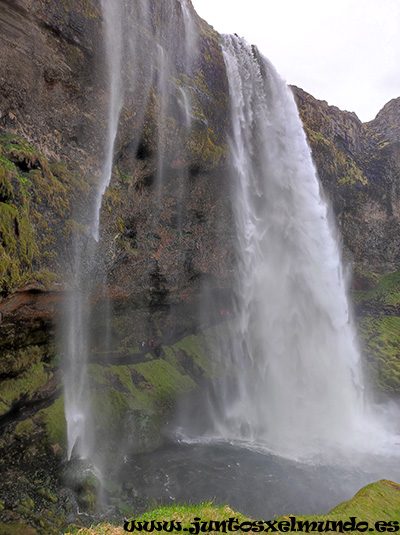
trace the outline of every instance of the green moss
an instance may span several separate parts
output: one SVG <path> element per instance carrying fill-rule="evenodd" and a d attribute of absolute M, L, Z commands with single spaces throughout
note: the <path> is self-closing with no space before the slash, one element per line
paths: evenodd
<path fill-rule="evenodd" d="M 3 535 L 38 535 L 37 530 L 30 526 L 18 521 L 7 523 L 0 523 L 0 533 Z"/>
<path fill-rule="evenodd" d="M 199 121 L 197 128 L 193 128 L 187 145 L 188 149 L 195 159 L 199 159 L 204 169 L 211 169 L 217 166 L 226 155 L 227 151 L 227 146 L 225 142 L 222 143 L 218 136 L 210 127 L 206 126 L 204 112 L 199 109 L 195 109 L 194 115 Z"/>
<path fill-rule="evenodd" d="M 121 422 L 126 410 L 159 410 L 163 404 L 171 405 L 176 397 L 178 395 L 193 389 L 196 385 L 190 377 L 183 375 L 169 363 L 161 359 L 128 366 L 111 366 L 89 365 L 90 378 L 99 386 L 94 391 L 94 404 L 99 419 L 114 422 Z"/>
<path fill-rule="evenodd" d="M 22 137 L 2 132 L 0 138 L 0 291 L 6 294 L 28 282 L 36 280 L 45 283 L 56 278 L 55 272 L 59 270 L 58 253 L 65 246 L 65 221 L 71 214 L 71 201 L 83 203 L 88 193 L 89 186 L 85 177 L 80 177 L 63 163 L 50 163 L 44 156 Z"/>
<path fill-rule="evenodd" d="M 2 403 L 2 415 L 10 408 L 13 402 L 17 401 L 23 397 L 30 399 L 40 387 L 44 386 L 50 377 L 49 373 L 45 364 L 41 362 L 39 362 L 28 368 L 15 379 L 9 379 L 2 381 L 2 385 L 0 395 L 0 400 Z"/>
<path fill-rule="evenodd" d="M 394 393 L 400 391 L 400 318 L 398 314 L 400 303 L 400 271 L 387 274 L 371 273 L 358 269 L 355 278 L 365 290 L 352 291 L 351 296 L 353 301 L 366 316 L 357 318 L 358 328 L 362 350 L 366 358 L 364 359 L 371 381 L 382 391 Z"/>
<path fill-rule="evenodd" d="M 0 160 L 0 199 L 3 201 L 11 201 L 14 197 L 14 190 L 13 186 L 11 182 L 12 170 L 10 174 L 10 169 L 8 165 L 8 160 L 2 156 Z"/>
<path fill-rule="evenodd" d="M 368 360 L 370 373 L 373 381 L 382 391 L 393 392 L 400 392 L 400 317 L 394 316 L 383 316 L 370 316 L 359 319 L 359 329 L 362 347 L 369 358 Z"/>
<path fill-rule="evenodd" d="M 136 409 L 135 398 L 127 395 L 110 386 L 105 390 L 94 389 L 92 392 L 92 401 L 94 409 L 94 418 L 97 428 L 101 430 L 106 428 L 110 430 L 115 434 L 119 434 L 121 426 L 128 411 L 132 411 Z"/>
<path fill-rule="evenodd" d="M 375 535 L 382 532 L 382 527 L 376 522 L 400 522 L 400 511 L 399 504 L 400 486 L 388 480 L 383 480 L 373 483 L 363 488 L 350 500 L 339 505 L 326 515 L 295 515 L 296 522 L 320 522 L 333 521 L 347 523 L 352 517 L 356 517 L 356 522 L 367 522 L 369 527 L 367 532 Z M 236 530 L 235 533 L 247 533 L 252 534 L 260 531 L 260 527 L 251 528 L 248 523 L 254 520 L 232 510 L 228 505 L 219 507 L 211 503 L 202 503 L 197 505 L 187 504 L 175 504 L 171 506 L 161 506 L 135 518 L 135 522 L 154 521 L 181 522 L 182 529 L 172 530 L 171 533 L 182 533 L 182 530 L 187 531 L 196 516 L 205 522 L 219 522 L 233 518 L 238 524 L 246 523 L 246 528 Z M 117 528 L 106 523 L 90 528 L 83 528 L 79 531 L 79 535 L 99 535 L 103 533 L 108 533 L 118 535 L 124 532 L 122 527 Z M 290 516 L 284 516 L 274 519 L 275 523 L 274 533 L 296 533 L 290 529 Z M 209 533 L 221 533 L 221 528 L 217 531 L 215 523 L 210 525 Z M 312 529 L 312 524 L 308 529 L 308 533 L 318 533 L 318 524 L 314 524 L 316 529 Z M 387 531 L 395 531 L 396 524 L 391 526 L 387 525 Z M 289 522 L 281 526 L 282 532 L 278 528 L 279 522 Z M 67 530 L 66 535 L 77 533 L 73 530 Z M 335 531 L 324 531 L 330 534 L 339 532 Z M 164 534 L 168 532 L 161 529 L 160 534 Z M 342 529 L 342 532 L 347 532 L 347 529 Z M 289 526 L 289 531 L 285 528 Z"/>
<path fill-rule="evenodd" d="M 25 437 L 30 436 L 34 428 L 34 426 L 32 420 L 27 419 L 22 421 L 18 423 L 15 429 L 14 433 L 16 436 Z"/>
<path fill-rule="evenodd" d="M 387 521 L 393 521 L 400 522 L 400 486 L 397 484 L 388 480 L 383 480 L 368 485 L 362 489 L 350 500 L 339 505 L 333 509 L 327 515 L 299 516 L 296 515 L 296 521 L 314 521 L 318 522 L 335 521 L 349 522 L 351 517 L 356 517 L 356 522 L 367 522 L 369 526 L 368 533 L 375 534 L 383 532 L 375 524 L 376 522 Z M 326 531 L 326 533 L 337 533 L 337 531 Z M 318 530 L 314 530 L 309 532 L 314 534 Z M 289 519 L 289 517 L 282 517 L 282 519 Z"/>
<path fill-rule="evenodd" d="M 6 290 L 15 286 L 20 286 L 30 279 L 32 274 L 32 263 L 39 258 L 39 251 L 35 240 L 32 226 L 29 219 L 29 210 L 24 206 L 19 208 L 5 203 L 0 202 L 0 289 Z"/>
<path fill-rule="evenodd" d="M 352 292 L 352 296 L 355 302 L 373 301 L 388 305 L 400 305 L 400 270 L 389 274 L 370 274 L 364 273 L 364 276 L 369 277 L 373 286 L 375 287 L 370 290 L 358 291 Z"/>
<path fill-rule="evenodd" d="M 146 383 L 146 388 L 135 385 L 132 380 L 132 374 L 137 375 L 133 366 L 111 366 L 89 365 L 89 374 L 94 384 L 94 388 L 92 392 L 92 404 L 94 408 L 94 418 L 96 425 L 99 429 L 110 426 L 116 432 L 120 430 L 120 427 L 123 423 L 127 413 L 134 411 L 154 411 L 154 400 L 151 395 L 150 387 Z"/>
<path fill-rule="evenodd" d="M 83 15 L 87 20 L 88 18 L 95 19 L 99 19 L 101 15 L 98 8 L 89 0 L 63 0 L 61 3 L 61 7 L 64 12 L 68 14 L 72 9 Z"/>
<path fill-rule="evenodd" d="M 149 362 L 140 363 L 135 366 L 135 369 L 145 377 L 147 381 L 153 385 L 157 389 L 172 392 L 187 391 L 193 386 L 193 382 L 186 377 L 184 377 L 168 363 L 161 359 L 157 359 Z"/>
<path fill-rule="evenodd" d="M 35 190 L 40 193 L 40 202 L 46 202 L 47 206 L 51 208 L 59 217 L 67 217 L 70 213 L 70 209 L 69 200 L 67 194 L 67 188 L 47 169 L 43 171 L 39 169 L 35 169 L 29 173 L 30 179 Z"/>
<path fill-rule="evenodd" d="M 34 419 L 44 426 L 50 444 L 57 444 L 64 448 L 66 445 L 66 424 L 64 408 L 64 396 L 60 395 L 51 406 L 38 412 Z"/>
<path fill-rule="evenodd" d="M 117 438 L 122 432 L 132 444 L 134 451 L 148 451 L 162 444 L 162 430 L 165 423 L 173 412 L 177 399 L 198 388 L 199 379 L 218 375 L 218 367 L 211 363 L 210 348 L 216 353 L 218 346 L 217 339 L 228 327 L 225 323 L 198 335 L 190 335 L 171 346 L 164 346 L 160 348 L 163 358 L 154 358 L 154 354 L 144 355 L 135 349 L 135 358 L 141 357 L 142 362 L 128 365 L 113 365 L 89 364 L 89 375 L 92 386 L 92 404 L 95 427 L 100 432 L 106 428 Z M 127 348 L 123 350 L 126 357 Z"/>
<path fill-rule="evenodd" d="M 210 335 L 209 332 L 208 335 L 189 335 L 172 346 L 164 348 L 166 356 L 166 360 L 179 369 L 186 368 L 179 357 L 179 352 L 183 350 L 195 367 L 196 376 L 202 374 L 211 378 L 212 370 L 209 354 L 209 348 L 207 339 Z M 187 373 L 188 369 L 183 373 Z"/>

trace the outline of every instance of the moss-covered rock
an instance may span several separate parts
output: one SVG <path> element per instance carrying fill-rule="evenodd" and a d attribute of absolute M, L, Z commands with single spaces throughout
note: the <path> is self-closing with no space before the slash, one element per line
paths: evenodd
<path fill-rule="evenodd" d="M 0 530 L 3 535 L 39 535 L 37 530 L 33 528 L 33 527 L 18 521 L 14 522 L 6 523 L 0 523 Z"/>
<path fill-rule="evenodd" d="M 81 204 L 88 193 L 88 185 L 76 172 L 69 169 L 65 163 L 52 163 L 30 143 L 20 136 L 0 131 L 0 192 L 0 234 L 0 292 L 5 295 L 31 281 L 46 283 L 53 281 L 65 272 L 66 244 L 71 239 L 68 230 L 71 226 L 66 224 L 71 218 L 73 202 L 79 198 Z"/>
<path fill-rule="evenodd" d="M 400 272 L 395 272 L 384 275 L 357 270 L 355 280 L 355 287 L 360 289 L 353 290 L 351 295 L 354 303 L 361 346 L 364 356 L 364 364 L 369 382 L 373 390 L 377 390 L 382 393 L 399 395 L 400 389 Z"/>
<path fill-rule="evenodd" d="M 64 396 L 60 395 L 50 406 L 39 411 L 35 416 L 35 422 L 45 429 L 48 444 L 52 446 L 54 452 L 58 452 L 59 448 L 65 448 L 67 440 L 66 433 L 66 423 L 64 409 Z"/>
<path fill-rule="evenodd" d="M 384 107 L 375 119 L 368 123 L 362 123 L 355 114 L 341 110 L 315 98 L 295 86 L 293 90 L 315 164 L 325 192 L 331 201 L 340 231 L 346 259 L 356 267 L 368 271 L 387 273 L 397 269 L 400 258 L 400 242 L 398 234 L 399 214 L 400 141 L 398 134 L 400 122 L 400 99 L 394 99 Z"/>
<path fill-rule="evenodd" d="M 206 380 L 217 374 L 217 367 L 211 363 L 210 348 L 216 346 L 216 339 L 227 326 L 223 324 L 194 335 L 189 335 L 170 345 L 159 343 L 155 346 L 146 346 L 146 351 L 141 351 L 134 347 L 129 353 L 128 348 L 124 348 L 124 353 L 118 354 L 124 363 L 103 365 L 99 363 L 89 365 L 89 375 L 92 386 L 92 401 L 94 422 L 100 436 L 104 433 L 104 440 L 98 439 L 97 443 L 116 449 L 123 436 L 124 448 L 137 453 L 157 449 L 164 441 L 163 428 L 173 414 L 177 401 L 197 388 Z M 108 437 L 114 437 L 110 443 Z M 114 359 L 118 353 L 113 353 Z"/>

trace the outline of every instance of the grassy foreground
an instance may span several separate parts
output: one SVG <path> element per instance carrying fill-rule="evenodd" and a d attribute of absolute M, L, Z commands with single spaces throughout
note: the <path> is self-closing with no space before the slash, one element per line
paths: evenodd
<path fill-rule="evenodd" d="M 318 532 L 333 533 L 366 532 L 373 534 L 396 532 L 400 530 L 400 485 L 387 480 L 383 480 L 370 484 L 360 490 L 352 499 L 337 506 L 327 515 L 301 516 L 296 516 L 296 531 L 313 533 Z M 237 529 L 235 533 L 258 533 L 266 530 L 270 533 L 292 533 L 290 516 L 285 516 L 273 520 L 273 524 L 269 526 L 256 523 L 251 527 L 252 520 L 226 506 L 218 507 L 210 503 L 198 505 L 180 505 L 164 507 L 160 507 L 135 519 L 136 528 L 140 522 L 168 522 L 169 526 L 172 520 L 181 523 L 182 530 L 167 531 L 163 529 L 159 531 L 154 527 L 152 533 L 196 533 L 194 519 L 208 524 L 204 527 L 208 533 L 224 532 L 223 529 L 215 531 L 215 523 L 233 518 L 230 531 L 227 524 L 226 533 L 234 532 L 235 524 L 243 524 L 242 529 Z M 71 528 L 68 535 L 122 535 L 127 533 L 122 525 L 118 526 L 113 526 L 109 524 L 103 524 L 89 528 Z M 326 529 L 328 520 L 337 523 L 336 531 Z M 315 526 L 304 524 L 300 529 L 299 522 L 316 522 Z M 150 533 L 149 529 L 139 531 L 135 529 L 134 533 Z M 126 526 L 132 533 L 131 524 Z M 209 525 L 211 520 L 214 524 Z M 344 522 L 341 527 L 340 521 Z"/>

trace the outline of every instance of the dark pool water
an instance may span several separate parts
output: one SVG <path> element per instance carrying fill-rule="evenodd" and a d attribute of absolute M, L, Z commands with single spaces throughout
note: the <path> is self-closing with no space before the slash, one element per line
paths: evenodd
<path fill-rule="evenodd" d="M 291 513 L 296 514 L 326 513 L 339 503 L 352 497 L 359 489 L 367 484 L 385 478 L 400 482 L 400 457 L 356 456 L 332 459 L 328 464 L 320 461 L 298 462 L 239 444 L 219 442 L 172 441 L 156 453 L 137 455 L 126 459 L 119 475 L 123 485 L 133 484 L 147 501 L 155 505 L 188 502 L 213 501 L 217 504 L 229 504 L 233 509 L 257 519 L 271 519 L 276 515 Z"/>

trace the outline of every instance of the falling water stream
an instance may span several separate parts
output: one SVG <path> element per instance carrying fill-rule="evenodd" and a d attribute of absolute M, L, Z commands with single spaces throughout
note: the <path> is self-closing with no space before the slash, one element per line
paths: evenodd
<path fill-rule="evenodd" d="M 155 7 L 147 0 L 127 3 L 122 0 L 101 0 L 105 41 L 104 46 L 105 51 L 107 108 L 107 125 L 105 135 L 104 157 L 100 177 L 94 192 L 87 224 L 88 232 L 86 237 L 75 235 L 72 254 L 73 259 L 71 272 L 69 297 L 66 301 L 62 338 L 65 403 L 68 443 L 68 460 L 73 454 L 82 459 L 91 459 L 94 452 L 94 435 L 90 386 L 88 376 L 88 361 L 91 345 L 92 320 L 90 309 L 95 288 L 101 286 L 102 281 L 97 279 L 102 260 L 98 252 L 98 243 L 100 238 L 101 208 L 105 192 L 110 183 L 113 171 L 114 153 L 125 93 L 135 96 L 141 94 L 141 105 L 135 102 L 129 113 L 133 113 L 137 119 L 137 135 L 133 135 L 131 151 L 134 155 L 139 145 L 150 93 L 155 87 L 158 114 L 157 145 L 158 162 L 157 169 L 157 191 L 161 192 L 164 180 L 165 140 L 165 122 L 171 106 L 173 92 L 176 88 L 173 81 L 176 71 L 174 59 L 179 54 L 186 75 L 191 74 L 193 62 L 197 55 L 197 26 L 191 15 L 187 0 L 160 4 Z M 190 90 L 182 85 L 179 89 L 182 114 L 185 118 L 186 136 L 191 127 L 192 109 Z M 149 50 L 148 37 L 142 38 L 147 29 L 152 27 L 154 15 L 160 17 L 162 22 L 155 25 L 153 38 L 155 42 L 154 50 Z M 178 40 L 172 48 L 169 44 L 179 22 L 183 28 L 185 47 L 182 51 Z M 187 181 L 187 172 L 181 171 L 181 182 Z M 183 198 L 178 200 L 182 206 L 185 188 L 182 184 Z M 163 202 L 158 192 L 157 203 Z M 143 70 L 143 61 L 147 68 Z"/>
<path fill-rule="evenodd" d="M 211 487 L 219 501 L 236 499 L 221 489 L 236 488 L 244 476 L 241 465 L 256 472 L 256 492 L 277 482 L 277 473 L 286 478 L 291 472 L 299 490 L 307 480 L 318 495 L 323 486 L 314 483 L 332 475 L 330 464 L 339 452 L 344 455 L 394 454 L 393 439 L 379 422 L 365 398 L 359 351 L 346 293 L 346 285 L 337 242 L 292 95 L 271 64 L 243 40 L 233 36 L 225 36 L 220 40 L 228 78 L 231 111 L 230 168 L 229 182 L 237 236 L 234 301 L 222 358 L 216 365 L 225 367 L 227 379 L 216 382 L 210 392 L 203 392 L 201 410 L 208 415 L 200 433 L 192 408 L 200 402 L 185 402 L 189 415 L 183 410 L 171 433 L 179 441 L 158 452 L 129 459 L 118 479 L 138 477 L 138 470 L 147 475 L 141 483 L 142 492 L 159 500 L 207 499 Z M 93 203 L 92 246 L 76 248 L 74 277 L 64 346 L 67 364 L 65 368 L 65 407 L 68 429 L 68 458 L 74 451 L 83 459 L 93 454 L 93 436 L 87 370 L 90 286 L 87 282 L 95 244 L 99 240 L 100 210 L 103 196 L 111 178 L 114 150 L 125 87 L 134 88 L 139 44 L 131 30 L 124 25 L 126 4 L 118 1 L 102 0 L 109 71 L 109 105 L 107 142 L 102 177 Z M 156 87 L 159 101 L 159 123 L 157 187 L 162 187 L 165 152 L 163 132 L 171 96 L 171 81 L 174 71 L 168 52 L 168 38 L 178 14 L 174 11 L 178 5 L 183 16 L 187 54 L 183 65 L 189 75 L 197 44 L 195 28 L 186 0 L 163 6 L 164 27 L 157 30 L 155 48 L 149 56 L 147 87 Z M 182 84 L 176 91 L 186 125 L 190 129 L 192 116 L 191 89 Z M 149 18 L 148 3 L 143 0 L 137 3 L 138 17 Z M 194 480 L 188 493 L 183 492 L 180 478 L 189 476 Z M 326 503 L 334 502 L 336 495 L 325 484 Z M 279 503 L 284 505 L 290 490 L 281 486 Z M 133 68 L 130 79 L 123 71 L 124 57 Z M 366 481 L 354 476 L 350 493 Z M 214 476 L 214 485 L 202 492 L 202 483 Z M 219 491 L 216 469 L 219 465 L 223 474 Z M 313 470 L 316 465 L 325 466 L 316 476 Z M 309 510 L 322 506 L 317 499 Z M 281 506 L 272 512 L 285 512 Z"/>
<path fill-rule="evenodd" d="M 322 200 L 318 180 L 292 94 L 270 63 L 244 41 L 234 36 L 225 36 L 221 42 L 229 82 L 232 116 L 232 132 L 230 150 L 232 165 L 232 197 L 236 222 L 237 240 L 236 308 L 232 324 L 230 356 L 224 362 L 238 370 L 234 395 L 226 395 L 221 418 L 216 422 L 217 432 L 223 437 L 264 443 L 276 453 L 300 456 L 322 450 L 329 445 L 338 447 L 357 442 L 359 437 L 376 432 L 366 410 L 360 360 L 355 331 L 350 315 L 340 254 L 328 217 L 327 204 Z"/>
<path fill-rule="evenodd" d="M 204 500 L 216 498 L 219 503 L 227 503 L 255 517 L 272 518 L 275 514 L 328 512 L 337 503 L 351 497 L 361 486 L 380 478 L 399 479 L 398 456 L 399 428 L 393 425 L 393 418 L 398 419 L 398 410 L 382 409 L 380 416 L 366 398 L 357 339 L 349 307 L 339 247 L 318 180 L 292 94 L 270 64 L 258 51 L 236 36 L 224 36 L 221 41 L 229 83 L 232 120 L 230 149 L 232 196 L 237 236 L 237 256 L 235 297 L 228 324 L 229 340 L 221 339 L 219 351 L 215 351 L 216 368 L 225 367 L 225 380 L 216 380 L 213 388 L 191 402 L 185 398 L 181 412 L 171 430 L 173 441 L 159 456 L 145 455 L 132 461 L 139 473 L 153 483 L 145 489 L 160 501 Z M 181 481 L 190 481 L 190 497 Z"/>
<path fill-rule="evenodd" d="M 70 284 L 71 289 L 65 312 L 65 326 L 63 336 L 65 413 L 67 424 L 68 449 L 67 454 L 69 460 L 74 452 L 81 459 L 90 459 L 93 453 L 94 436 L 90 389 L 87 364 L 90 350 L 91 336 L 91 297 L 94 287 L 93 275 L 96 271 L 98 259 L 96 249 L 99 238 L 100 214 L 102 199 L 111 178 L 114 142 L 117 134 L 118 120 L 122 104 L 121 64 L 122 60 L 122 15 L 119 1 L 112 3 L 108 0 L 101 1 L 105 24 L 107 66 L 109 66 L 109 105 L 106 153 L 101 176 L 93 201 L 93 212 L 88 224 L 90 231 L 86 239 L 76 236 L 74 242 L 72 274 Z"/>

